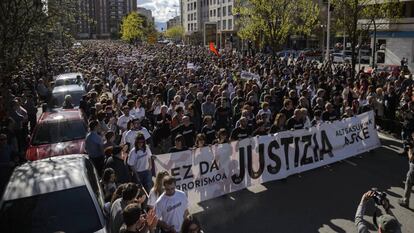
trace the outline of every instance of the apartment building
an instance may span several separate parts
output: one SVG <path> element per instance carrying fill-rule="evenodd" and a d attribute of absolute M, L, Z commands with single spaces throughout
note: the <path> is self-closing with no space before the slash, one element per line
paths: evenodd
<path fill-rule="evenodd" d="M 402 58 L 408 59 L 408 67 L 412 72 L 414 69 L 414 0 L 406 0 L 401 2 L 403 3 L 401 18 L 394 20 L 378 20 L 378 29 L 376 35 L 376 41 L 374 41 L 374 36 L 371 32 L 371 48 L 375 43 L 379 50 L 377 53 L 377 64 L 397 64 L 399 65 Z"/>
<path fill-rule="evenodd" d="M 79 6 L 81 13 L 82 17 L 79 18 L 77 30 L 77 34 L 78 38 L 82 39 L 99 38 L 108 38 L 112 36 L 116 36 L 119 32 L 122 19 L 125 16 L 129 13 L 137 10 L 137 0 L 79 0 Z"/>
<path fill-rule="evenodd" d="M 215 42 L 218 48 L 224 48 L 227 41 L 236 36 L 234 24 L 233 8 L 234 0 L 181 0 L 180 4 L 181 4 L 180 8 L 182 17 L 182 24 L 184 28 L 187 41 L 197 44 L 208 44 L 212 37 L 211 33 L 215 34 L 216 39 L 212 42 Z"/>
<path fill-rule="evenodd" d="M 167 21 L 167 30 L 178 25 L 181 25 L 181 17 L 179 16 L 177 16 Z"/>
<path fill-rule="evenodd" d="M 138 7 L 137 10 L 138 13 L 145 16 L 147 20 L 147 22 L 149 22 L 153 24 L 155 23 L 154 17 L 152 15 L 152 11 L 148 9 L 142 7 Z"/>

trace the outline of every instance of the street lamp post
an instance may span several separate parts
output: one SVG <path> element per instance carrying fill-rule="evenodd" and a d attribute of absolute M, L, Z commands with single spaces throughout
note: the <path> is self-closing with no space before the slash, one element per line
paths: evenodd
<path fill-rule="evenodd" d="M 326 61 L 329 61 L 330 53 L 329 55 L 330 45 L 330 23 L 331 11 L 330 13 L 331 4 L 330 0 L 328 0 L 328 7 L 327 11 L 328 9 L 327 24 L 327 38 L 326 45 L 327 43 L 326 49 L 326 53 L 325 57 Z"/>
<path fill-rule="evenodd" d="M 327 25 L 324 24 L 320 25 L 320 26 L 322 30 L 322 46 L 321 51 L 325 51 L 325 30 L 326 26 Z"/>

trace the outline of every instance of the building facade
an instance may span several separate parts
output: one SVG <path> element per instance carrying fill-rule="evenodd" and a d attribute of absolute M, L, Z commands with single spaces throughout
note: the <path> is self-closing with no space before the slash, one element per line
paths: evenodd
<path fill-rule="evenodd" d="M 138 7 L 137 10 L 138 13 L 145 16 L 148 22 L 151 22 L 153 25 L 155 22 L 154 17 L 152 15 L 152 11 L 148 9 L 142 7 Z"/>
<path fill-rule="evenodd" d="M 414 69 L 414 0 L 408 0 L 403 2 L 402 13 L 400 18 L 396 20 L 378 20 L 378 27 L 376 35 L 376 41 L 374 41 L 374 36 L 371 32 L 371 47 L 375 46 L 380 49 L 377 51 L 376 62 L 378 65 L 383 64 L 389 65 L 394 64 L 400 65 L 402 58 L 406 58 L 408 61 L 408 67 L 412 72 Z"/>
<path fill-rule="evenodd" d="M 167 21 L 167 30 L 178 25 L 181 25 L 181 17 L 179 16 L 177 16 Z"/>
<path fill-rule="evenodd" d="M 180 0 L 180 5 L 182 25 L 184 28 L 187 41 L 197 44 L 208 44 L 212 37 L 208 34 L 214 33 L 216 37 L 214 42 L 218 48 L 224 48 L 227 40 L 228 41 L 236 35 L 234 24 L 233 8 L 234 0 Z M 211 29 L 215 25 L 215 30 L 206 30 L 206 28 Z"/>
<path fill-rule="evenodd" d="M 90 39 L 105 38 L 116 37 L 120 30 L 120 25 L 122 21 L 122 18 L 131 12 L 137 10 L 137 0 L 79 0 L 79 6 L 81 13 L 82 17 L 79 18 L 77 29 L 77 37 L 80 39 Z"/>

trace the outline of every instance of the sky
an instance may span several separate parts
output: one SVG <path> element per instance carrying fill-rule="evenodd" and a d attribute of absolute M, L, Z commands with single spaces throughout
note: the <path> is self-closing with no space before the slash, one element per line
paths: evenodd
<path fill-rule="evenodd" d="M 144 8 L 152 10 L 152 14 L 155 19 L 156 22 L 165 22 L 172 18 L 176 16 L 176 11 L 178 15 L 180 14 L 179 7 L 179 0 L 137 0 L 139 8 L 140 7 L 144 7 Z"/>

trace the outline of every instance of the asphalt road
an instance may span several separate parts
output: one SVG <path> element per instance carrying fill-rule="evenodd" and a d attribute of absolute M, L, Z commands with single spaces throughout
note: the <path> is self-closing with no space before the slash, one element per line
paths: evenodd
<path fill-rule="evenodd" d="M 401 143 L 397 140 L 381 136 L 382 147 L 370 152 L 324 167 L 289 177 L 286 181 L 275 181 L 200 203 L 190 207 L 190 212 L 198 217 L 205 233 L 227 233 L 231 232 L 246 233 L 261 233 L 276 232 L 280 233 L 345 232 L 357 232 L 353 222 L 356 209 L 363 193 L 374 187 L 386 192 L 392 206 L 392 211 L 402 225 L 402 233 L 414 233 L 414 195 L 411 196 L 410 209 L 400 207 L 397 202 L 403 193 L 404 182 L 408 166 L 407 158 L 400 157 L 397 153 L 401 151 Z M 372 215 L 375 209 L 373 203 L 369 203 L 366 213 L 366 219 L 370 224 L 371 232 L 376 232 L 372 222 Z"/>

